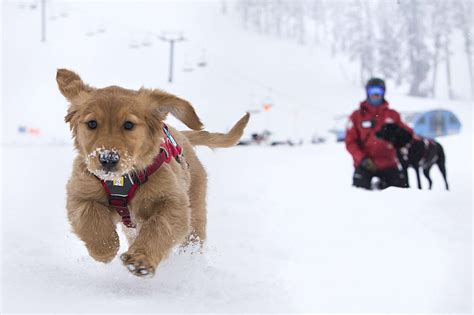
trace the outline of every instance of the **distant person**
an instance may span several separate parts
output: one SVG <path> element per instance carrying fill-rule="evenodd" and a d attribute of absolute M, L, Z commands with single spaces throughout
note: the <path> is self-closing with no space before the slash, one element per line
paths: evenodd
<path fill-rule="evenodd" d="M 355 169 L 353 177 L 353 186 L 368 189 L 372 189 L 372 179 L 375 177 L 380 179 L 374 188 L 379 189 L 384 189 L 390 186 L 402 187 L 404 188 L 408 187 L 408 179 L 406 175 L 398 166 L 397 150 L 390 143 L 376 137 L 375 133 L 386 123 L 393 123 L 407 130 L 413 134 L 413 130 L 401 121 L 400 114 L 396 111 L 388 107 L 389 105 L 385 98 L 386 88 L 385 83 L 382 79 L 376 78 L 372 78 L 367 82 L 366 87 L 367 99 L 360 104 L 360 108 L 352 113 L 349 119 L 346 131 L 345 142 L 347 150 L 352 155 Z"/>

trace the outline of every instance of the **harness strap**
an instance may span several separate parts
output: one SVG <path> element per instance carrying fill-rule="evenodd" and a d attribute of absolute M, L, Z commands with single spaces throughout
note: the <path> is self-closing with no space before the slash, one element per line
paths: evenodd
<path fill-rule="evenodd" d="M 155 158 L 152 164 L 148 166 L 145 170 L 137 173 L 127 174 L 118 180 L 109 180 L 111 181 L 100 180 L 103 187 L 107 195 L 110 208 L 115 209 L 122 219 L 122 223 L 129 228 L 135 228 L 136 224 L 132 221 L 128 205 L 133 198 L 137 188 L 147 182 L 148 178 L 155 172 L 165 163 L 169 163 L 173 157 L 180 163 L 180 157 L 183 151 L 181 147 L 176 142 L 169 131 L 167 126 L 165 124 L 163 128 L 167 139 L 160 145 L 160 152 Z"/>
<path fill-rule="evenodd" d="M 430 151 L 430 146 L 435 146 L 435 141 L 432 139 L 423 138 L 425 149 L 423 156 L 420 161 L 420 163 L 422 166 L 426 163 L 433 163 L 437 161 L 438 157 L 438 156 L 436 153 L 434 156 L 433 155 L 429 161 L 426 161 L 428 155 L 429 149 Z"/>
<path fill-rule="evenodd" d="M 429 147 L 435 145 L 435 141 L 433 139 L 429 139 L 415 135 L 410 142 L 406 144 L 404 148 L 408 149 L 406 150 L 408 151 L 415 142 L 423 142 L 424 148 L 425 149 L 419 163 L 422 167 L 425 164 L 428 153 Z M 433 161 L 435 161 L 439 158 L 436 154 L 433 159 Z"/>

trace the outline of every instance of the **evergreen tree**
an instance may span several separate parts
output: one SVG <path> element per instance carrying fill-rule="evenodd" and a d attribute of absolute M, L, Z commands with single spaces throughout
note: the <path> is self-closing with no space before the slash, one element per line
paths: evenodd
<path fill-rule="evenodd" d="M 463 36 L 464 40 L 464 46 L 467 59 L 468 70 L 469 74 L 471 90 L 471 96 L 474 100 L 474 71 L 473 67 L 474 63 L 474 41 L 473 37 L 474 31 L 474 3 L 471 1 L 457 1 L 454 6 L 455 12 L 454 11 L 455 19 L 455 25 L 461 32 Z"/>
<path fill-rule="evenodd" d="M 389 3 L 385 2 L 378 2 L 375 9 L 377 13 L 376 21 L 378 25 L 377 42 L 376 40 L 377 54 L 377 72 L 385 79 L 394 81 L 396 85 L 400 85 L 402 80 L 404 66 L 401 58 L 403 43 L 403 38 L 402 29 L 399 24 L 393 23 L 392 19 L 396 19 L 399 15 L 399 6 L 395 2 Z"/>
<path fill-rule="evenodd" d="M 403 2 L 404 9 L 400 11 L 404 27 L 407 44 L 405 54 L 408 60 L 407 73 L 406 71 L 405 77 L 409 85 L 409 95 L 418 96 L 427 96 L 428 92 L 428 83 L 427 81 L 430 68 L 430 64 L 429 62 L 431 55 L 425 42 L 427 35 L 426 28 L 423 22 L 423 10 L 427 8 L 422 6 L 427 3 L 419 0 L 412 0 L 409 2 Z"/>

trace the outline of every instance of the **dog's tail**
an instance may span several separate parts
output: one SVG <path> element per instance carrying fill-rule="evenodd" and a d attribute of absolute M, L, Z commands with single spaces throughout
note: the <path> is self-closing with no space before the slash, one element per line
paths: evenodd
<path fill-rule="evenodd" d="M 181 131 L 188 139 L 192 145 L 196 146 L 200 145 L 207 146 L 211 148 L 221 148 L 230 147 L 236 145 L 243 134 L 243 132 L 250 118 L 250 114 L 246 113 L 232 128 L 228 133 L 213 133 L 206 131 Z"/>

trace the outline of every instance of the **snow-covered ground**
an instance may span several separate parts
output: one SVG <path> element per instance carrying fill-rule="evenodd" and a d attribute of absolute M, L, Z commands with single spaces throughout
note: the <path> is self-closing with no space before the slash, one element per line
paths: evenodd
<path fill-rule="evenodd" d="M 281 136 L 294 135 L 310 138 L 313 132 L 323 132 L 330 128 L 334 116 L 350 112 L 363 96 L 363 91 L 344 79 L 337 62 L 326 51 L 260 36 L 240 29 L 237 19 L 219 14 L 220 2 L 119 2 L 112 10 L 107 2 L 50 2 L 50 10 L 59 16 L 65 10 L 67 17 L 49 21 L 48 43 L 39 44 L 38 12 L 22 8 L 12 2 L 3 3 L 1 185 L 1 228 L 2 246 L 1 313 L 127 312 L 442 312 L 471 313 L 472 298 L 472 103 L 410 98 L 394 92 L 387 96 L 398 110 L 416 110 L 442 107 L 451 109 L 462 119 L 462 134 L 439 139 L 446 151 L 448 176 L 451 192 L 444 191 L 439 171 L 433 167 L 434 191 L 391 188 L 382 192 L 369 192 L 351 188 L 352 161 L 342 144 L 334 143 L 296 147 L 240 147 L 214 151 L 198 147 L 198 154 L 209 172 L 208 216 L 208 239 L 205 254 L 174 253 L 159 267 L 154 278 L 145 280 L 132 276 L 117 259 L 106 265 L 93 261 L 82 244 L 70 231 L 65 212 L 65 188 L 74 155 L 67 126 L 63 122 L 67 104 L 56 88 L 55 69 L 63 66 L 78 71 L 86 82 L 98 87 L 115 84 L 131 87 L 159 87 L 191 100 L 209 130 L 224 131 L 247 110 L 267 101 L 276 104 L 267 115 L 253 115 L 247 133 L 269 127 Z M 143 40 L 150 33 L 167 29 L 182 29 L 189 40 L 176 46 L 176 83 L 167 84 L 168 47 L 154 38 L 150 48 L 130 49 L 129 43 Z M 189 73 L 181 71 L 187 54 L 191 60 L 200 54 L 205 47 L 209 66 Z M 41 134 L 35 137 L 17 134 L 18 125 L 41 128 Z M 107 31 L 91 36 L 85 34 L 103 26 Z M 121 252 L 126 250 L 126 241 L 122 238 Z"/>
<path fill-rule="evenodd" d="M 109 266 L 94 262 L 78 239 L 70 233 L 64 209 L 65 195 L 64 183 L 67 179 L 73 154 L 71 147 L 4 147 L 4 201 L 2 205 L 4 238 L 3 249 L 3 311 L 50 312 L 82 311 L 205 312 L 263 311 L 284 312 L 468 312 L 470 307 L 471 285 L 471 221 L 470 174 L 455 165 L 470 165 L 470 155 L 452 155 L 447 158 L 452 192 L 442 190 L 441 176 L 434 174 L 435 191 L 425 191 L 392 189 L 374 193 L 350 188 L 350 160 L 340 144 L 293 148 L 238 148 L 213 152 L 200 148 L 199 153 L 209 172 L 209 238 L 206 253 L 202 255 L 174 254 L 161 265 L 153 279 L 143 280 L 129 274 L 117 258 Z M 455 137 L 444 143 L 448 152 L 452 152 L 459 143 Z"/>

